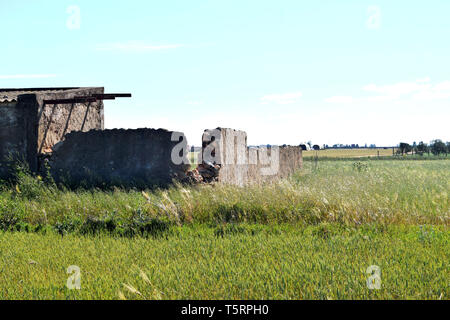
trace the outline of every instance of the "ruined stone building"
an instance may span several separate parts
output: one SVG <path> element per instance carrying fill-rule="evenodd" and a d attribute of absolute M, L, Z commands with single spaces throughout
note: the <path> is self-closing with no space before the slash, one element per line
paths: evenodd
<path fill-rule="evenodd" d="M 104 88 L 98 88 L 47 88 L 25 89 L 0 89 L 0 178 L 4 178 L 9 175 L 8 171 L 11 157 L 26 161 L 32 171 L 38 170 L 38 155 L 51 152 L 54 145 L 62 140 L 66 134 L 72 131 L 88 131 L 93 129 L 104 130 L 104 119 L 103 100 L 92 99 L 92 95 L 100 95 L 104 94 Z"/>
<path fill-rule="evenodd" d="M 112 185 L 140 187 L 171 184 L 174 180 L 191 182 L 196 173 L 199 178 L 194 181 L 215 181 L 238 185 L 286 177 L 302 167 L 302 150 L 298 147 L 251 148 L 247 146 L 247 136 L 244 131 L 222 128 L 205 130 L 202 140 L 201 159 L 199 168 L 193 170 L 188 158 L 188 147 L 186 138 L 183 133 L 161 129 L 140 129 L 128 130 L 120 129 L 104 130 L 104 107 L 103 100 L 113 100 L 117 97 L 131 97 L 131 94 L 105 94 L 103 87 L 92 87 L 78 88 L 68 88 L 0 89 L 0 179 L 8 179 L 12 176 L 11 167 L 18 159 L 27 163 L 32 172 L 42 172 L 45 163 L 56 181 L 71 186 L 108 186 Z"/>

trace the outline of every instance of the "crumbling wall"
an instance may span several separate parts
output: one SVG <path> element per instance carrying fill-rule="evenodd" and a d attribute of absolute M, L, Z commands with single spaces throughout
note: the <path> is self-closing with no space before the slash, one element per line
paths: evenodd
<path fill-rule="evenodd" d="M 0 103 L 0 179 L 5 179 L 11 177 L 11 167 L 17 160 L 21 161 L 28 162 L 31 169 L 35 171 L 37 162 L 36 157 L 36 144 L 34 143 L 35 133 L 35 128 L 36 100 L 34 95 L 24 95 L 13 101 L 5 101 Z"/>
<path fill-rule="evenodd" d="M 26 152 L 25 147 L 25 131 L 23 128 L 24 124 L 22 111 L 21 113 L 16 106 L 16 103 L 0 103 L 0 175 L 0 179 L 6 178 L 8 175 L 9 167 L 11 163 L 9 160 L 11 155 L 19 155 L 23 156 Z"/>
<path fill-rule="evenodd" d="M 293 146 L 273 146 L 267 147 L 248 148 L 249 160 L 248 181 L 267 181 L 280 178 L 286 178 L 302 168 L 303 162 L 301 147 Z"/>
<path fill-rule="evenodd" d="M 202 162 L 197 171 L 191 171 L 187 177 L 187 170 L 191 167 L 187 158 L 187 142 L 183 134 L 160 129 L 116 130 L 104 130 L 103 102 L 99 100 L 94 102 L 67 104 L 62 103 L 54 104 L 46 100 L 60 100 L 104 94 L 104 88 L 40 88 L 32 89 L 0 89 L 0 178 L 10 177 L 7 158 L 12 155 L 27 161 L 32 171 L 38 171 L 44 168 L 38 164 L 48 160 L 55 180 L 71 185 L 101 186 L 112 185 L 135 186 L 167 185 L 174 179 L 185 181 L 216 181 L 238 185 L 284 177 L 291 174 L 302 166 L 302 154 L 300 147 L 247 148 L 247 134 L 243 131 L 224 128 L 205 130 L 203 137 Z"/>
<path fill-rule="evenodd" d="M 289 146 L 253 147 L 247 147 L 247 136 L 245 132 L 226 128 L 219 128 L 205 131 L 202 138 L 202 166 L 220 165 L 220 169 L 217 172 L 217 181 L 241 186 L 250 183 L 255 183 L 287 177 L 296 171 L 302 168 L 302 151 L 300 147 Z"/>
<path fill-rule="evenodd" d="M 102 100 L 89 103 L 65 104 L 44 104 L 44 100 L 68 99 L 78 97 L 85 97 L 94 94 L 104 94 L 104 87 L 96 88 L 71 88 L 27 89 L 0 89 L 0 178 L 5 179 L 11 176 L 11 167 L 13 163 L 8 159 L 22 160 L 26 161 L 32 171 L 38 170 L 38 154 L 51 152 L 53 146 L 64 138 L 66 134 L 72 131 L 88 131 L 92 129 L 104 129 L 104 121 L 103 104 Z"/>
<path fill-rule="evenodd" d="M 300 169 L 303 165 L 302 148 L 298 146 L 280 146 L 279 149 L 279 164 L 280 162 L 279 168 L 278 177 L 283 178 L 287 177 L 291 175 Z"/>
<path fill-rule="evenodd" d="M 53 154 L 49 162 L 52 174 L 56 181 L 65 183 L 70 186 L 82 185 L 99 187 L 113 185 L 140 187 L 169 185 L 175 179 L 180 180 L 184 178 L 190 166 L 187 156 L 187 142 L 184 134 L 160 129 L 138 129 L 132 130 L 115 129 L 103 131 L 95 130 L 87 132 L 74 132 L 67 134 L 65 140 L 54 146 Z"/>
<path fill-rule="evenodd" d="M 95 129 L 100 130 L 104 129 L 104 106 L 102 100 L 91 102 L 68 104 L 44 104 L 43 100 L 69 99 L 77 97 L 85 97 L 94 94 L 104 94 L 104 87 L 98 87 L 96 88 L 81 88 L 66 90 L 61 90 L 36 92 L 36 97 L 38 105 L 38 112 L 37 116 L 38 126 L 37 138 L 38 142 L 38 153 L 42 153 L 51 152 L 52 147 L 57 143 L 62 140 L 66 134 L 75 131 L 81 131 L 86 132 Z"/>
<path fill-rule="evenodd" d="M 246 132 L 227 128 L 217 128 L 219 129 L 205 130 L 202 139 L 202 148 L 203 162 L 207 163 L 218 164 L 220 165 L 220 174 L 218 177 L 218 182 L 229 182 L 235 184 L 241 185 L 245 183 L 247 179 L 248 170 L 247 159 L 247 137 Z"/>

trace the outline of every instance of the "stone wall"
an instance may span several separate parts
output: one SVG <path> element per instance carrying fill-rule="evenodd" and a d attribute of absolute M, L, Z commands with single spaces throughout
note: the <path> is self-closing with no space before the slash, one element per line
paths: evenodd
<path fill-rule="evenodd" d="M 92 129 L 104 129 L 103 101 L 99 101 L 88 103 L 45 105 L 44 100 L 66 99 L 104 93 L 104 88 L 64 88 L 42 89 L 0 89 L 0 179 L 10 178 L 10 156 L 26 161 L 32 171 L 38 170 L 38 155 L 42 153 L 48 153 L 56 143 L 63 140 L 65 135 L 72 131 L 88 131 Z"/>
<path fill-rule="evenodd" d="M 15 102 L 8 102 L 6 103 L 0 103 L 0 175 L 0 179 L 8 177 L 10 167 L 12 163 L 13 157 L 26 158 L 26 131 L 24 130 L 25 124 L 24 114 L 22 109 L 18 108 Z"/>
<path fill-rule="evenodd" d="M 44 104 L 44 100 L 57 100 L 88 96 L 104 93 L 104 88 L 55 88 L 45 89 L 0 89 L 0 179 L 8 178 L 11 162 L 7 161 L 11 156 L 27 161 L 32 171 L 43 170 L 42 161 L 48 161 L 55 180 L 73 186 L 81 185 L 92 186 L 120 185 L 125 186 L 138 186 L 167 185 L 174 179 L 185 181 L 186 173 L 190 167 L 187 157 L 187 141 L 183 134 L 160 129 L 115 130 L 104 130 L 103 101 L 69 104 Z M 248 148 L 247 143 L 247 136 L 246 132 L 225 128 L 206 130 L 203 135 L 201 165 L 198 171 L 205 181 L 216 181 L 238 185 L 286 177 L 302 167 L 302 152 L 300 147 L 292 147 Z M 191 178 L 196 176 L 191 170 Z"/>
<path fill-rule="evenodd" d="M 268 148 L 267 147 L 249 148 L 249 156 L 250 160 L 248 172 L 248 180 L 257 182 L 264 181 L 268 181 L 276 179 L 289 177 L 298 170 L 302 168 L 303 163 L 301 147 L 295 146 L 273 146 Z"/>
<path fill-rule="evenodd" d="M 245 132 L 226 128 L 219 128 L 205 131 L 202 138 L 202 162 L 206 164 L 217 164 L 221 165 L 218 177 L 219 182 L 227 183 L 237 185 L 244 185 L 248 183 L 254 183 L 288 177 L 289 175 L 302 168 L 302 151 L 300 147 L 293 146 L 251 147 L 247 147 L 247 136 Z"/>
<path fill-rule="evenodd" d="M 42 100 L 68 99 L 76 97 L 81 97 L 104 93 L 104 87 L 96 88 L 82 88 L 66 90 L 43 92 L 36 92 L 36 96 L 38 105 L 38 149 L 38 153 L 51 152 L 51 148 L 57 143 L 62 140 L 66 134 L 75 131 L 81 131 L 85 132 L 95 129 L 100 130 L 104 129 L 104 108 L 103 101 L 70 104 L 44 105 Z"/>
<path fill-rule="evenodd" d="M 115 129 L 102 131 L 96 130 L 85 132 L 72 132 L 67 135 L 64 141 L 56 144 L 49 162 L 52 174 L 56 181 L 65 183 L 70 186 L 96 186 L 100 187 L 112 185 L 137 187 L 162 186 L 170 184 L 173 179 L 184 179 L 190 165 L 187 159 L 187 142 L 184 134 L 160 129 L 140 129 L 132 130 Z M 180 162 L 175 164 L 172 160 L 172 151 L 180 157 Z M 180 137 L 172 141 L 173 135 Z"/>
<path fill-rule="evenodd" d="M 218 178 L 218 182 L 229 182 L 240 185 L 245 184 L 248 172 L 247 155 L 247 137 L 246 132 L 227 128 L 217 128 L 219 129 L 205 130 L 202 139 L 202 148 L 203 162 L 208 162 L 221 165 L 220 174 Z"/>

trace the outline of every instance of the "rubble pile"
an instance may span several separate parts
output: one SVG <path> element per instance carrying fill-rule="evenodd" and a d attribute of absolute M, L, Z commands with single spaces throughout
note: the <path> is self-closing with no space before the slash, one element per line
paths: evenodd
<path fill-rule="evenodd" d="M 204 181 L 197 168 L 193 170 L 191 170 L 186 173 L 186 177 L 183 180 L 184 183 L 192 184 L 196 184 L 201 183 Z"/>
<path fill-rule="evenodd" d="M 210 162 L 206 162 L 199 164 L 197 168 L 186 173 L 186 177 L 183 182 L 195 184 L 202 183 L 209 183 L 218 181 L 219 177 L 219 173 L 221 166 L 217 164 L 214 164 Z"/>
<path fill-rule="evenodd" d="M 199 173 L 203 178 L 204 182 L 211 182 L 218 181 L 221 165 L 210 163 L 212 162 L 203 162 L 203 163 L 199 165 L 197 169 Z"/>

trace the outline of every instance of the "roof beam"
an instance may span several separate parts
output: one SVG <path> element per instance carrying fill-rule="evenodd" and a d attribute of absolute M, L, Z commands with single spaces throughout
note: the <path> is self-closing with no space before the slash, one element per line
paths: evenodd
<path fill-rule="evenodd" d="M 115 100 L 116 97 L 129 97 L 133 96 L 129 93 L 112 93 L 110 94 L 93 94 L 90 96 L 61 99 L 56 99 L 44 100 L 43 103 L 46 104 L 69 104 L 78 103 L 95 102 L 98 100 Z"/>
<path fill-rule="evenodd" d="M 97 98 L 98 99 L 109 99 L 114 100 L 115 98 L 122 97 L 130 97 L 132 96 L 131 93 L 109 93 L 105 94 L 92 94 L 92 96 Z"/>
<path fill-rule="evenodd" d="M 91 102 L 95 102 L 98 100 L 94 97 L 76 97 L 74 98 L 62 99 L 44 100 L 43 103 L 46 104 L 65 104 L 82 103 Z"/>

